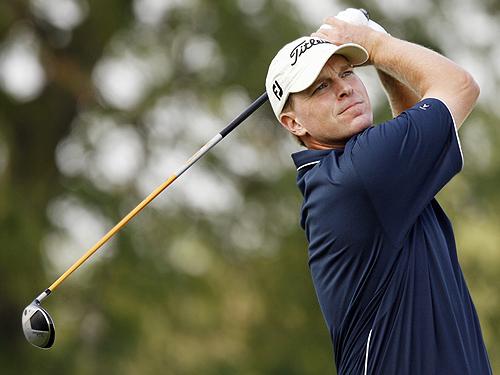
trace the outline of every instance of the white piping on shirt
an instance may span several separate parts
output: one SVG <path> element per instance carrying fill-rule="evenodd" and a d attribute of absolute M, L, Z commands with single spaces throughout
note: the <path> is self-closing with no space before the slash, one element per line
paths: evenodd
<path fill-rule="evenodd" d="M 319 161 L 316 161 L 308 163 L 301 165 L 298 169 L 297 167 L 297 171 L 298 171 L 305 167 L 319 163 L 321 161 L 317 160 Z"/>
<path fill-rule="evenodd" d="M 368 367 L 368 358 L 369 354 L 370 342 L 371 338 L 372 330 L 370 330 L 369 335 L 367 341 L 366 351 L 365 360 L 365 368 L 364 375 L 367 375 Z"/>
<path fill-rule="evenodd" d="M 450 114 L 450 116 L 452 119 L 458 144 L 462 162 L 461 171 L 464 167 L 464 158 L 462 149 L 461 144 L 460 138 L 459 137 L 457 125 L 454 118 L 452 113 L 449 107 L 446 102 L 445 103 L 443 99 L 436 99 L 442 102 L 445 106 Z"/>

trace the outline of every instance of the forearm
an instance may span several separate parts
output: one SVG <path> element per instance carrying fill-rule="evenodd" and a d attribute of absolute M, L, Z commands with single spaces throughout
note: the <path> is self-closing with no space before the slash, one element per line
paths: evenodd
<path fill-rule="evenodd" d="M 395 117 L 404 111 L 410 108 L 422 99 L 414 91 L 388 74 L 378 69 L 377 68 L 377 73 L 389 101 L 393 116 Z"/>
<path fill-rule="evenodd" d="M 418 97 L 424 97 L 429 91 L 442 89 L 454 91 L 451 86 L 456 86 L 456 90 L 461 89 L 463 76 L 463 70 L 450 60 L 429 49 L 391 36 L 378 33 L 370 33 L 364 44 L 368 50 L 370 55 L 370 61 L 376 69 L 392 77 L 414 91 Z"/>
<path fill-rule="evenodd" d="M 458 126 L 463 122 L 472 109 L 479 94 L 479 89 L 471 75 L 462 68 L 447 58 L 427 48 L 383 34 L 378 33 L 371 36 L 367 43 L 373 65 L 379 70 L 394 78 L 414 92 L 419 98 L 434 97 L 441 99 L 448 104 Z"/>

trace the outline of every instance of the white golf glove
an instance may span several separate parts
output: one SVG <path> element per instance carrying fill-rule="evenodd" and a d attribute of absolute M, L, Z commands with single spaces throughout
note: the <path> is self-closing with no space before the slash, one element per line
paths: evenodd
<path fill-rule="evenodd" d="M 368 19 L 364 12 L 359 9 L 352 8 L 348 8 L 338 13 L 335 17 L 345 22 L 357 25 L 364 25 L 368 26 L 374 30 L 379 32 L 388 33 L 385 29 L 374 21 Z M 327 29 L 332 27 L 327 24 L 323 24 L 320 28 L 325 28 Z"/>

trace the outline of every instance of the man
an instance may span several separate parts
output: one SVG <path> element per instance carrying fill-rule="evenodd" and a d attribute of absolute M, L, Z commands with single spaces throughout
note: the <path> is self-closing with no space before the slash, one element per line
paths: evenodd
<path fill-rule="evenodd" d="M 292 155 L 298 171 L 297 183 L 304 197 L 300 220 L 309 244 L 309 264 L 318 299 L 332 339 L 338 374 L 426 375 L 435 374 L 492 374 L 477 315 L 458 262 L 452 226 L 434 196 L 462 167 L 462 156 L 457 131 L 471 111 L 479 94 L 479 87 L 466 71 L 438 53 L 365 26 L 354 25 L 330 16 L 320 29 L 309 37 L 303 37 L 283 47 L 271 63 L 266 81 L 266 87 L 272 107 L 280 123 L 308 149 Z M 352 68 L 365 63 L 372 64 L 377 70 L 390 102 L 395 118 L 377 126 L 372 125 L 372 111 L 365 87 Z"/>

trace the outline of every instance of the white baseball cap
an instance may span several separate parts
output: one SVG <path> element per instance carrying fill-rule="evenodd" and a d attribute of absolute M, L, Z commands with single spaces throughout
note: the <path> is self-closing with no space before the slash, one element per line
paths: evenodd
<path fill-rule="evenodd" d="M 361 46 L 357 44 L 351 43 L 340 45 L 336 45 L 326 40 L 314 37 L 307 36 L 296 39 L 292 42 L 285 45 L 277 54 L 272 61 L 269 67 L 266 79 L 266 89 L 272 107 L 275 114 L 278 119 L 290 94 L 302 91 L 309 87 L 315 80 L 330 57 L 334 54 L 338 54 L 343 56 L 354 66 L 361 65 L 367 61 L 369 57 L 368 52 Z"/>

